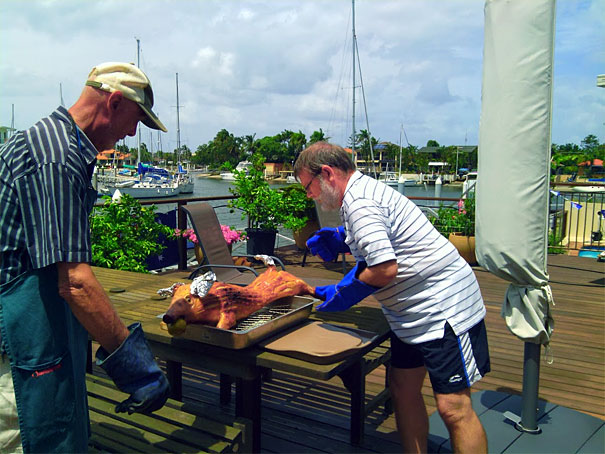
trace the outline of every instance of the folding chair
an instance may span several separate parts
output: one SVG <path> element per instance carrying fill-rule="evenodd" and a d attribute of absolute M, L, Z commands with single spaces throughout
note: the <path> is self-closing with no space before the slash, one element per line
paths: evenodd
<path fill-rule="evenodd" d="M 215 273 L 218 281 L 241 285 L 249 285 L 259 273 L 251 267 L 235 264 L 221 230 L 219 220 L 213 207 L 206 202 L 202 202 L 180 207 L 186 214 L 197 237 L 204 256 L 204 262 L 194 270 L 188 278 L 193 279 L 200 271 L 211 270 Z M 271 256 L 275 263 L 285 270 L 282 262 L 278 257 Z M 238 255 L 253 258 L 255 257 L 251 255 Z"/>
<path fill-rule="evenodd" d="M 317 216 L 318 222 L 320 228 L 329 227 L 337 227 L 343 224 L 337 210 L 329 211 L 321 209 L 321 205 L 315 202 L 315 208 Z M 346 274 L 346 264 L 345 253 L 342 253 L 342 262 L 343 274 Z M 308 246 L 305 250 L 301 266 L 304 267 L 306 263 L 307 256 L 309 252 Z"/>

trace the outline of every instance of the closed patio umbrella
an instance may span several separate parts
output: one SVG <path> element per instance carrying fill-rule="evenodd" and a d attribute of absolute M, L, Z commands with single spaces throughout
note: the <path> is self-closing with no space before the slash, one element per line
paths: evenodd
<path fill-rule="evenodd" d="M 511 282 L 504 299 L 501 312 L 510 331 L 525 342 L 523 393 L 523 411 L 517 426 L 526 431 L 539 431 L 536 422 L 540 347 L 549 343 L 554 324 L 550 311 L 553 300 L 548 282 L 547 263 L 552 90 L 555 0 L 487 0 L 485 4 L 484 56 L 481 118 L 480 122 L 478 176 L 476 195 L 476 250 L 478 262 L 490 272 Z"/>

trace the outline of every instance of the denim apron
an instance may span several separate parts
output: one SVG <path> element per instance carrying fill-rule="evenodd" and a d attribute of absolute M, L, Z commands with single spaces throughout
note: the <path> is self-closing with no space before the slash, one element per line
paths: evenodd
<path fill-rule="evenodd" d="M 56 264 L 42 269 L 28 271 L 0 287 L 0 327 L 4 349 L 10 361 L 22 443 L 24 452 L 87 452 L 89 426 L 85 382 L 85 372 L 88 334 L 72 313 L 68 305 L 58 294 Z"/>
<path fill-rule="evenodd" d="M 88 451 L 89 425 L 87 398 L 85 381 L 87 353 L 88 333 L 75 317 L 66 301 L 59 295 L 57 268 L 55 264 L 44 268 L 30 270 L 0 286 L 0 331 L 3 351 L 9 357 L 19 421 L 20 434 L 24 452 L 45 452 L 81 453 Z M 96 200 L 97 191 L 89 187 L 84 206 L 90 212 Z"/>

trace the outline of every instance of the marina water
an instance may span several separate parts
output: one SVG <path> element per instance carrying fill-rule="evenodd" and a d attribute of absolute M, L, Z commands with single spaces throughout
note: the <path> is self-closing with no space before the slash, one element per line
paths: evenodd
<path fill-rule="evenodd" d="M 229 189 L 233 182 L 216 178 L 200 177 L 194 177 L 194 193 L 181 196 L 178 198 L 203 197 L 210 197 L 232 195 Z M 217 215 L 221 224 L 225 224 L 236 228 L 241 231 L 247 227 L 247 218 L 242 219 L 241 211 L 231 209 L 227 206 L 228 200 L 210 201 L 210 204 L 215 207 Z M 430 198 L 435 197 L 435 193 L 436 189 L 435 185 L 416 185 L 404 187 L 404 194 L 409 197 L 421 197 Z M 461 185 L 442 185 L 440 198 L 456 198 L 460 197 L 462 190 Z M 277 247 L 293 244 L 292 233 L 293 232 L 281 229 L 279 233 L 276 246 Z M 434 201 L 416 201 L 417 204 L 438 207 L 440 202 Z M 175 205 L 158 205 L 158 212 L 164 212 L 175 208 Z M 270 187 L 277 188 L 287 186 L 287 184 L 281 183 L 274 183 Z M 236 248 L 242 247 L 236 244 Z"/>

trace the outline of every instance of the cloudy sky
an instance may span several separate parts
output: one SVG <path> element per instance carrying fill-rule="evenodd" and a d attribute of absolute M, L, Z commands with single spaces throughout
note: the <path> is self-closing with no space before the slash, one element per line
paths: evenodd
<path fill-rule="evenodd" d="M 67 108 L 76 100 L 91 67 L 104 61 L 137 61 L 137 37 L 140 41 L 140 66 L 152 80 L 156 101 L 154 109 L 170 131 L 160 136 L 163 149 L 173 150 L 177 141 L 176 76 L 178 72 L 180 132 L 181 142 L 192 149 L 211 140 L 223 127 L 237 136 L 256 134 L 257 139 L 286 129 L 303 132 L 308 136 L 320 127 L 335 142 L 344 145 L 351 132 L 351 0 L 131 0 L 127 1 L 39 0 L 0 0 L 0 121 L 0 125 L 10 126 L 14 104 L 14 124 L 18 130 L 29 126 L 61 104 L 61 92 Z M 357 88 L 356 129 L 366 128 L 365 108 L 371 133 L 380 140 L 399 143 L 402 127 L 410 144 L 422 146 L 431 138 L 443 145 L 477 144 L 481 94 L 484 10 L 484 0 L 356 0 L 356 30 L 364 92 Z M 605 3 L 601 0 L 559 0 L 557 4 L 553 117 L 553 143 L 578 143 L 589 134 L 593 134 L 605 142 L 605 89 L 596 87 L 596 75 L 605 73 Z M 143 127 L 142 138 L 157 147 L 158 135 Z"/>

